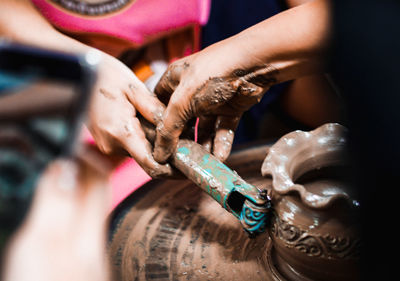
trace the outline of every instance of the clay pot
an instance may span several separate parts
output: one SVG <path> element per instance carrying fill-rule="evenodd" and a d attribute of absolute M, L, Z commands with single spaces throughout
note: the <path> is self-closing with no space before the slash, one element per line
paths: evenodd
<path fill-rule="evenodd" d="M 284 136 L 272 146 L 262 166 L 262 175 L 272 177 L 273 182 L 271 195 L 274 213 L 269 230 L 271 240 L 268 244 L 266 250 L 268 266 L 276 280 L 357 280 L 358 272 L 359 247 L 360 241 L 357 231 L 358 203 L 354 192 L 348 183 L 349 169 L 345 155 L 345 128 L 338 124 L 326 124 L 311 132 L 295 131 Z"/>
<path fill-rule="evenodd" d="M 109 249 L 109 253 L 112 264 L 112 280 L 219 280 L 223 281 L 264 280 L 271 280 L 269 271 L 264 260 L 264 251 L 269 237 L 267 233 L 260 234 L 255 238 L 249 238 L 238 219 L 228 212 L 216 201 L 189 180 L 153 180 L 143 186 L 124 202 L 115 210 L 111 219 L 111 235 Z M 226 164 L 236 171 L 245 181 L 262 189 L 271 189 L 271 179 L 262 177 L 260 171 L 261 166 L 269 146 L 261 145 L 234 152 Z"/>
<path fill-rule="evenodd" d="M 253 238 L 249 237 L 238 220 L 218 203 L 189 180 L 152 180 L 126 199 L 112 214 L 109 253 L 112 264 L 113 280 L 266 280 L 274 281 L 293 280 L 356 280 L 359 242 L 356 225 L 358 209 L 355 197 L 351 189 L 346 183 L 346 163 L 344 155 L 345 140 L 343 136 L 345 129 L 338 124 L 329 124 L 311 132 L 293 132 L 283 137 L 271 147 L 265 145 L 257 146 L 234 152 L 226 164 L 234 170 L 247 182 L 259 188 L 268 190 L 271 195 L 273 211 L 268 231 Z M 260 173 L 261 166 L 264 178 Z"/>

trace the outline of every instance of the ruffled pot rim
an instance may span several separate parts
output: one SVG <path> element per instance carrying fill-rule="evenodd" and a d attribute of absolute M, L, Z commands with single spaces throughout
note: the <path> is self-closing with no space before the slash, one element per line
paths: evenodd
<path fill-rule="evenodd" d="M 294 182 L 296 180 L 295 173 L 299 174 L 299 169 L 303 173 L 313 169 L 327 167 L 338 164 L 343 164 L 344 161 L 343 156 L 345 152 L 347 128 L 337 123 L 327 123 L 312 131 L 307 132 L 298 130 L 287 134 L 282 137 L 269 149 L 268 154 L 263 163 L 261 171 L 263 176 L 272 176 L 273 192 L 283 195 L 290 193 L 297 193 L 305 205 L 312 208 L 325 208 L 331 206 L 335 201 L 343 200 L 354 206 L 359 204 L 344 190 L 336 190 L 323 195 L 314 193 L 309 191 L 302 185 Z M 310 167 L 305 169 L 301 165 L 308 160 L 308 164 L 312 163 Z M 316 161 L 309 161 L 312 157 Z"/>

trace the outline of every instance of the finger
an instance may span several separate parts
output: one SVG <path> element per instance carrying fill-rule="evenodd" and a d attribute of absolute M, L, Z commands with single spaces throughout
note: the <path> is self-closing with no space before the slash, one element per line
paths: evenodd
<path fill-rule="evenodd" d="M 161 165 L 155 161 L 152 155 L 152 146 L 148 141 L 141 127 L 141 125 L 138 119 L 134 116 L 125 127 L 128 132 L 125 137 L 126 138 L 121 139 L 121 144 L 128 152 L 138 163 L 152 178 L 165 177 L 169 177 L 173 175 L 173 171 L 169 164 Z"/>
<path fill-rule="evenodd" d="M 154 158 L 157 162 L 161 163 L 165 163 L 171 155 L 175 150 L 177 143 L 187 121 L 193 117 L 194 117 L 191 108 L 190 102 L 186 102 L 188 101 L 183 98 L 181 99 L 179 98 L 184 97 L 184 91 L 178 87 L 176 91 L 170 101 L 164 113 L 163 121 L 158 124 L 156 131 L 157 134 L 156 139 L 154 151 Z"/>
<path fill-rule="evenodd" d="M 156 127 L 148 121 L 141 116 L 137 116 L 141 124 L 142 129 L 145 134 L 147 140 L 148 140 L 153 146 L 156 138 Z M 182 138 L 193 140 L 194 138 L 194 132 L 195 128 L 194 127 L 193 122 L 189 121 L 186 127 L 183 131 L 181 135 Z"/>
<path fill-rule="evenodd" d="M 215 135 L 215 129 L 216 117 L 214 116 L 200 116 L 199 118 L 198 133 L 198 143 L 199 143 L 209 152 L 211 152 L 212 146 L 212 141 Z"/>
<path fill-rule="evenodd" d="M 142 128 L 147 140 L 153 145 L 155 141 L 156 135 L 156 133 L 155 126 L 146 120 L 140 117 L 138 117 L 139 120 Z M 168 174 L 164 177 L 167 177 L 171 179 L 184 179 L 187 177 L 178 170 L 175 167 L 171 166 L 172 172 L 172 174 Z"/>
<path fill-rule="evenodd" d="M 141 126 L 142 129 L 147 139 L 153 146 L 156 138 L 156 127 L 148 121 L 142 117 L 140 116 L 136 117 L 139 119 Z"/>
<path fill-rule="evenodd" d="M 216 124 L 216 134 L 214 140 L 213 149 L 213 153 L 216 157 L 222 161 L 225 161 L 229 155 L 231 150 L 234 138 L 234 132 L 240 120 L 240 117 L 224 116 L 218 116 Z"/>
<path fill-rule="evenodd" d="M 166 105 L 167 105 L 171 96 L 176 89 L 177 86 L 179 85 L 181 74 L 184 68 L 185 63 L 176 62 L 172 64 L 171 64 L 160 79 L 155 88 L 155 93 L 160 101 Z"/>
<path fill-rule="evenodd" d="M 137 111 L 147 120 L 153 124 L 156 125 L 161 121 L 165 108 L 164 104 L 159 101 L 156 96 L 147 89 L 144 84 L 132 84 L 128 85 L 130 90 L 127 94 L 127 97 Z"/>

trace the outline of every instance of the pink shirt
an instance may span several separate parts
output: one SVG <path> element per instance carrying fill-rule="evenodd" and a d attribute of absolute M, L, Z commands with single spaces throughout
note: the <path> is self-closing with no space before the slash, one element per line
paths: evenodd
<path fill-rule="evenodd" d="M 202 25 L 206 23 L 208 19 L 211 0 L 141 0 L 121 1 L 128 3 L 116 11 L 97 16 L 83 15 L 65 8 L 70 0 L 31 0 L 35 5 L 48 20 L 55 26 L 63 30 L 71 32 L 83 32 L 103 34 L 122 39 L 127 40 L 135 44 L 143 44 L 147 38 L 192 24 L 198 24 Z M 63 5 L 56 3 L 68 3 Z M 113 2 L 121 2 L 117 0 Z"/>
<path fill-rule="evenodd" d="M 76 10 L 80 2 L 69 0 L 31 0 L 34 4 L 48 21 L 62 31 L 74 33 L 95 33 L 125 40 L 135 45 L 144 45 L 149 38 L 157 38 L 171 31 L 192 25 L 202 25 L 206 23 L 208 19 L 211 0 L 118 0 L 102 2 L 106 5 L 111 5 L 121 3 L 121 7 L 111 12 L 98 15 L 85 15 Z M 151 179 L 137 163 L 131 158 L 127 158 L 111 175 L 110 183 L 112 188 L 112 198 L 111 211 L 132 192 Z M 90 143 L 94 142 L 88 130 L 84 128 L 83 133 L 83 140 Z M 91 6 L 91 9 L 98 12 L 107 7 L 101 4 Z M 82 1 L 83 5 L 89 5 Z M 67 5 L 69 5 L 76 5 L 73 7 Z"/>

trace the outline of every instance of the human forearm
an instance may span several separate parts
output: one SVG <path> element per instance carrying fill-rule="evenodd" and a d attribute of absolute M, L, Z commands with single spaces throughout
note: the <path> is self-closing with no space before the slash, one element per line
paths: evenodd
<path fill-rule="evenodd" d="M 35 8 L 29 0 L 0 0 L 0 36 L 5 37 L 16 42 L 55 50 L 73 52 L 83 52 L 87 51 L 91 48 L 65 35 L 58 31 L 50 25 Z"/>
<path fill-rule="evenodd" d="M 253 26 L 238 34 L 220 43 L 226 45 L 226 48 L 235 49 L 230 51 L 234 54 L 229 59 L 231 60 L 236 58 L 238 65 L 245 70 L 268 66 L 269 70 L 274 72 L 276 82 L 281 82 L 307 75 L 322 72 L 324 71 L 324 57 L 329 44 L 330 30 L 330 14 L 329 9 L 330 4 L 329 0 L 316 0 L 283 12 L 258 24 Z"/>

